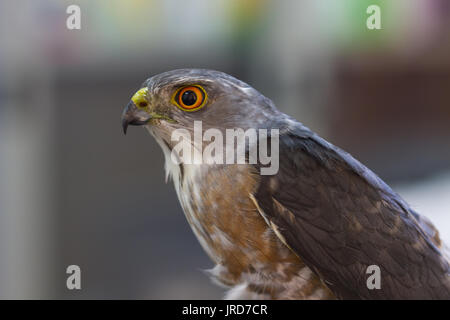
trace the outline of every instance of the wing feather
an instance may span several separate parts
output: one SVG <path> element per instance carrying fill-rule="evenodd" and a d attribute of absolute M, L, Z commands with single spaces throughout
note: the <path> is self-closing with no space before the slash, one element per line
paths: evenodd
<path fill-rule="evenodd" d="M 284 242 L 315 271 L 338 297 L 356 299 L 416 299 L 429 298 L 450 299 L 449 263 L 439 250 L 440 242 L 437 231 L 430 222 L 416 213 L 378 177 L 351 156 L 303 127 L 297 131 L 291 129 L 280 135 L 280 170 L 275 176 L 263 176 L 258 190 L 253 197 L 260 212 Z M 367 277 L 366 270 L 369 265 L 378 265 L 381 270 L 381 290 L 369 290 L 366 285 Z"/>

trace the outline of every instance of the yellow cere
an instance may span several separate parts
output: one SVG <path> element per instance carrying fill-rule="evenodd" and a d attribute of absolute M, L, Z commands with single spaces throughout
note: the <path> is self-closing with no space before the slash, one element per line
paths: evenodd
<path fill-rule="evenodd" d="M 147 95 L 148 93 L 148 88 L 146 87 L 144 88 L 142 88 L 135 93 L 131 99 L 138 108 L 146 108 L 148 105 Z"/>

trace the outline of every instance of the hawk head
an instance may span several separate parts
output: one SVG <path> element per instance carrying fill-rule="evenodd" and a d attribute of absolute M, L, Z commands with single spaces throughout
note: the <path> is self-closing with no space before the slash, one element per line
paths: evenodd
<path fill-rule="evenodd" d="M 173 130 L 182 128 L 194 132 L 194 121 L 202 121 L 202 129 L 216 128 L 222 131 L 228 128 L 241 128 L 245 130 L 249 128 L 268 128 L 276 118 L 278 112 L 270 100 L 245 83 L 231 76 L 221 72 L 202 69 L 180 69 L 163 73 L 152 77 L 146 80 L 141 87 L 133 96 L 123 112 L 122 119 L 122 125 L 125 134 L 129 125 L 145 125 L 155 137 L 163 140 L 167 144 L 171 144 L 170 138 Z"/>

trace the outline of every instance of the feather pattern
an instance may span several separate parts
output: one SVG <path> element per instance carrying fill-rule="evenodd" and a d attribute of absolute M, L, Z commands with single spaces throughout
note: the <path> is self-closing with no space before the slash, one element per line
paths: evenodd
<path fill-rule="evenodd" d="M 449 263 L 440 250 L 441 243 L 437 231 L 430 222 L 416 213 L 376 175 L 348 154 L 322 139 L 298 123 L 297 129 L 291 127 L 280 136 L 280 171 L 275 177 L 261 177 L 261 182 L 255 196 L 260 212 L 269 223 L 277 228 L 277 235 L 321 277 L 337 297 L 351 299 L 449 299 L 450 295 Z M 368 265 L 378 265 L 381 270 L 381 289 L 369 290 L 366 283 Z M 277 181 L 278 188 L 270 188 L 270 178 Z"/>

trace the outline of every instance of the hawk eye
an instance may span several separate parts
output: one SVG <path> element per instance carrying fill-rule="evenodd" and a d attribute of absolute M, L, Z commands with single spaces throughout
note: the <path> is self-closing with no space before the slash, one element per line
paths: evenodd
<path fill-rule="evenodd" d="M 174 99 L 177 106 L 179 106 L 182 110 L 187 111 L 194 111 L 199 109 L 205 105 L 206 99 L 206 92 L 202 87 L 198 86 L 188 86 L 180 88 L 176 91 Z"/>
<path fill-rule="evenodd" d="M 187 90 L 189 91 L 185 91 L 181 97 L 181 100 L 183 104 L 187 106 L 191 106 L 194 105 L 197 100 L 197 94 L 193 91 L 191 90 Z"/>

